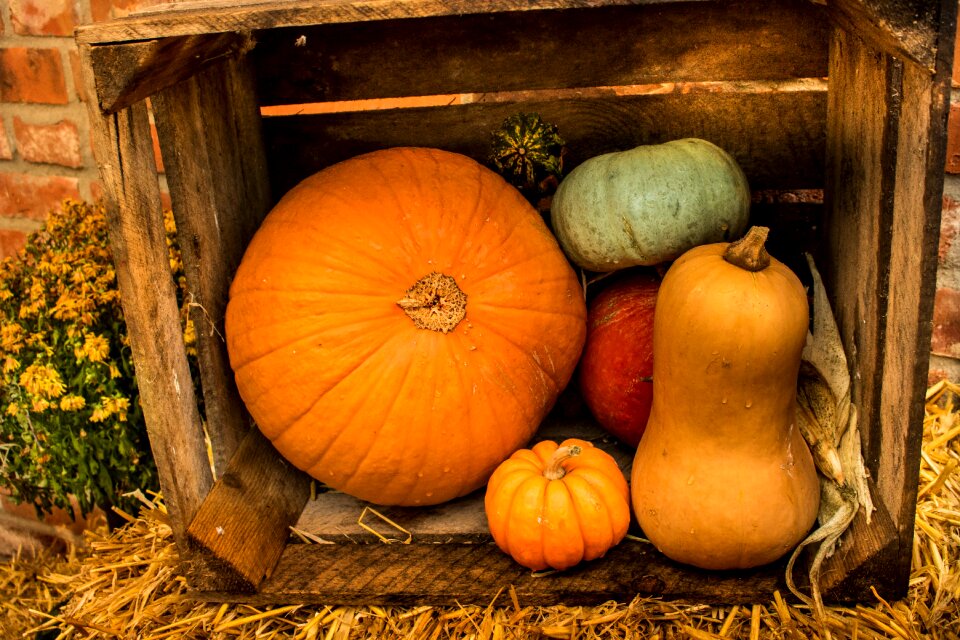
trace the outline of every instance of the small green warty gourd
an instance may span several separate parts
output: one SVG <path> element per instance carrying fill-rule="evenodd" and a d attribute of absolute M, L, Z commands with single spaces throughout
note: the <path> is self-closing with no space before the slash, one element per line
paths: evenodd
<path fill-rule="evenodd" d="M 544 120 L 538 113 L 519 113 L 506 118 L 498 129 L 492 132 L 490 162 L 497 172 L 535 204 L 540 197 L 554 191 L 562 175 L 565 141 L 559 134 L 557 126 Z"/>
<path fill-rule="evenodd" d="M 696 138 L 684 138 L 657 145 L 644 145 L 628 150 L 593 157 L 579 165 L 562 180 L 552 202 L 551 215 L 554 232 L 568 257 L 583 269 L 599 272 L 608 272 L 638 265 L 657 265 L 674 259 L 690 248 L 707 243 L 738 239 L 747 227 L 751 196 L 746 177 L 733 157 L 711 142 Z"/>

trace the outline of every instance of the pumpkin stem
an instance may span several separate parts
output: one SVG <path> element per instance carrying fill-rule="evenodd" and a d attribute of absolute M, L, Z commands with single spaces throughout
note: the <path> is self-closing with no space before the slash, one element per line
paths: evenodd
<path fill-rule="evenodd" d="M 745 236 L 738 240 L 729 244 L 724 254 L 724 259 L 728 262 L 743 269 L 753 272 L 761 271 L 770 265 L 770 257 L 765 248 L 765 243 L 770 229 L 762 226 L 752 226 L 748 231 Z"/>
<path fill-rule="evenodd" d="M 557 480 L 562 478 L 566 475 L 566 471 L 563 466 L 563 463 L 570 458 L 580 455 L 582 448 L 578 445 L 560 446 L 555 452 L 543 472 L 543 476 L 549 480 Z"/>
<path fill-rule="evenodd" d="M 418 328 L 447 333 L 453 330 L 465 316 L 467 296 L 457 285 L 454 277 L 436 272 L 432 272 L 415 283 L 396 304 L 407 314 Z"/>

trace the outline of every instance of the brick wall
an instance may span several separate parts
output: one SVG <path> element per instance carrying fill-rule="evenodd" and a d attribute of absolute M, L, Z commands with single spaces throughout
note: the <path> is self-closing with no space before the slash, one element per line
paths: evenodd
<path fill-rule="evenodd" d="M 48 211 L 67 196 L 94 201 L 99 195 L 98 177 L 89 142 L 89 132 L 79 77 L 78 59 L 71 36 L 76 25 L 120 16 L 161 0 L 0 0 L 0 257 L 13 254 L 24 243 L 26 234 L 38 227 Z M 955 98 L 950 120 L 939 268 L 931 356 L 930 379 L 960 380 L 960 98 Z M 953 80 L 960 87 L 960 64 Z"/>
<path fill-rule="evenodd" d="M 0 257 L 10 255 L 23 245 L 27 234 L 38 227 L 49 210 L 68 197 L 94 201 L 100 196 L 97 170 L 93 159 L 79 73 L 79 60 L 74 46 L 73 31 L 78 24 L 124 15 L 139 7 L 155 4 L 158 0 L 0 0 Z"/>

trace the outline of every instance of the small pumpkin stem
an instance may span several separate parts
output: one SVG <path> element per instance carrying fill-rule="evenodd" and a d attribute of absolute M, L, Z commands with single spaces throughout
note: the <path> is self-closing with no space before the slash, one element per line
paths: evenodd
<path fill-rule="evenodd" d="M 752 226 L 748 231 L 745 236 L 738 240 L 729 244 L 723 256 L 726 261 L 745 270 L 753 272 L 761 271 L 770 265 L 770 257 L 765 248 L 765 243 L 770 229 L 762 226 Z"/>
<path fill-rule="evenodd" d="M 562 478 L 566 475 L 566 471 L 563 466 L 564 462 L 572 457 L 579 456 L 583 449 L 578 445 L 561 446 L 555 451 L 551 459 L 544 470 L 543 476 L 549 480 L 557 480 Z"/>

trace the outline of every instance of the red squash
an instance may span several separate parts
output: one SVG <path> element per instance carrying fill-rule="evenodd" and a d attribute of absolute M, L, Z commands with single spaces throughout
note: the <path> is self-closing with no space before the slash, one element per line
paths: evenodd
<path fill-rule="evenodd" d="M 649 416 L 652 399 L 653 350 L 652 345 L 654 311 L 660 281 L 657 276 L 643 272 L 636 272 L 625 276 L 606 287 L 589 305 L 586 343 L 580 365 L 579 380 L 585 402 L 600 425 L 623 442 L 633 447 L 638 446 Z"/>

